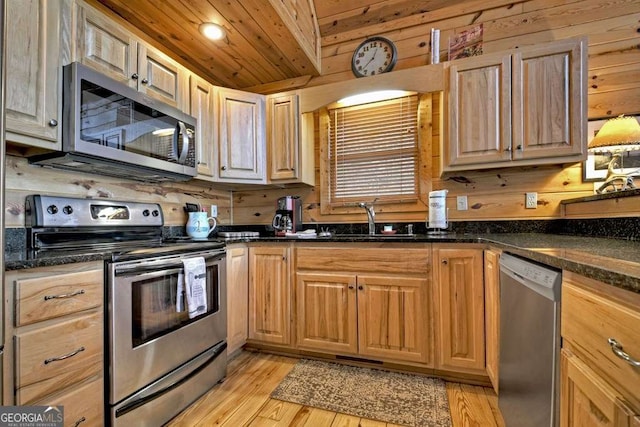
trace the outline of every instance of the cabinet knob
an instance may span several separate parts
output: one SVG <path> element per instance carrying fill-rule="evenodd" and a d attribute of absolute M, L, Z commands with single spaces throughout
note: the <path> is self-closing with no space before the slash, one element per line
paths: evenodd
<path fill-rule="evenodd" d="M 225 171 L 227 169 L 226 166 L 222 166 L 221 169 L 221 170 Z"/>
<path fill-rule="evenodd" d="M 140 77 L 139 76 L 137 73 L 133 73 L 135 74 L 132 74 L 131 78 L 135 80 L 136 80 Z"/>
<path fill-rule="evenodd" d="M 350 289 L 354 289 L 355 288 L 354 285 L 349 285 L 348 288 Z"/>
<path fill-rule="evenodd" d="M 51 119 L 48 124 L 49 124 L 50 127 L 56 127 L 58 125 L 58 121 L 55 119 Z"/>
<path fill-rule="evenodd" d="M 516 149 L 517 147 L 517 150 L 522 150 L 522 145 L 517 145 Z"/>
<path fill-rule="evenodd" d="M 359 285 L 358 288 L 359 290 L 363 290 L 365 288 L 361 285 Z"/>
<path fill-rule="evenodd" d="M 141 83 L 146 85 L 146 84 L 150 83 L 149 82 L 147 78 L 143 78 L 141 81 Z"/>
<path fill-rule="evenodd" d="M 511 145 L 510 145 L 506 147 L 505 150 L 505 151 L 510 152 L 512 150 Z"/>
<path fill-rule="evenodd" d="M 448 260 L 447 259 L 443 259 L 442 262 L 443 265 L 447 265 L 448 264 Z"/>
<path fill-rule="evenodd" d="M 286 256 L 283 256 L 282 259 L 284 261 L 288 260 L 287 259 Z"/>

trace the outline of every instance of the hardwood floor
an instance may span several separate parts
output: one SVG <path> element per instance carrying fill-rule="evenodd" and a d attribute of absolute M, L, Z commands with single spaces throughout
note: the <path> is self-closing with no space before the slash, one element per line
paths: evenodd
<path fill-rule="evenodd" d="M 219 426 L 230 427 L 246 426 L 255 427 L 269 426 L 274 427 L 301 426 L 316 427 L 396 427 L 396 425 L 379 421 L 366 419 L 286 402 L 270 399 L 270 394 L 295 364 L 298 359 L 274 355 L 244 351 L 229 361 L 227 379 L 198 400 L 166 425 L 173 427 Z M 492 389 L 456 383 L 447 383 L 447 390 L 453 423 L 453 427 L 471 426 L 486 427 L 504 427 L 504 423 L 497 407 L 497 398 Z"/>

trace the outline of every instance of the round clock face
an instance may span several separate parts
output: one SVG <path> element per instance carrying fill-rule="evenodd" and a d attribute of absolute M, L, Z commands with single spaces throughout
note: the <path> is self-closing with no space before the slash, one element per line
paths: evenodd
<path fill-rule="evenodd" d="M 352 59 L 352 70 L 355 76 L 361 77 L 384 73 L 392 70 L 396 62 L 397 54 L 395 46 L 393 42 L 383 37 L 372 37 L 361 43 L 354 52 Z"/>

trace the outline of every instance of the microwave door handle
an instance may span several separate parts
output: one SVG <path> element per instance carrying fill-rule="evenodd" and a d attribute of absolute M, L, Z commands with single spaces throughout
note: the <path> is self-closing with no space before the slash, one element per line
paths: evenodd
<path fill-rule="evenodd" d="M 173 134 L 172 143 L 172 149 L 169 155 L 171 160 L 175 160 L 177 163 L 179 159 L 178 154 L 178 141 L 180 129 L 179 122 L 175 125 L 175 130 Z"/>
<path fill-rule="evenodd" d="M 182 135 L 183 143 L 181 152 L 178 161 L 179 164 L 185 164 L 189 150 L 189 142 L 190 138 L 185 125 L 183 121 L 178 121 L 178 126 Z"/>

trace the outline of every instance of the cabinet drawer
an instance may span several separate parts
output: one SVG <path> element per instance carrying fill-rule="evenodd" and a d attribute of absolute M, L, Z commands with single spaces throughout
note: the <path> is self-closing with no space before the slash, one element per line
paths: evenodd
<path fill-rule="evenodd" d="M 103 299 L 103 273 L 101 269 L 91 271 L 63 274 L 42 278 L 20 279 L 16 281 L 16 326 L 21 326 L 81 311 L 102 305 Z"/>
<path fill-rule="evenodd" d="M 64 406 L 64 426 L 74 427 L 95 426 L 103 425 L 104 421 L 104 406 L 103 395 L 104 391 L 103 378 L 101 377 L 86 384 L 83 384 L 55 397 L 38 402 L 37 405 L 56 406 Z"/>
<path fill-rule="evenodd" d="M 298 269 L 337 271 L 364 271 L 368 273 L 394 273 L 406 275 L 425 275 L 431 272 L 431 263 L 430 250 L 422 248 L 388 248 L 383 249 L 375 248 L 335 248 L 296 248 L 296 265 Z"/>
<path fill-rule="evenodd" d="M 77 383 L 102 371 L 103 367 L 103 319 L 102 310 L 95 312 L 15 335 L 16 367 L 15 378 L 16 404 L 22 405 L 31 403 L 61 389 Z"/>
<path fill-rule="evenodd" d="M 640 398 L 640 367 L 635 367 L 625 361 L 614 353 L 608 341 L 611 337 L 621 345 L 623 350 L 636 360 L 640 360 L 640 312 L 618 303 L 578 286 L 565 279 L 563 285 L 561 326 L 563 339 L 569 342 L 580 354 L 580 358 L 601 375 L 609 380 L 613 386 L 620 390 L 624 398 L 638 406 Z"/>

